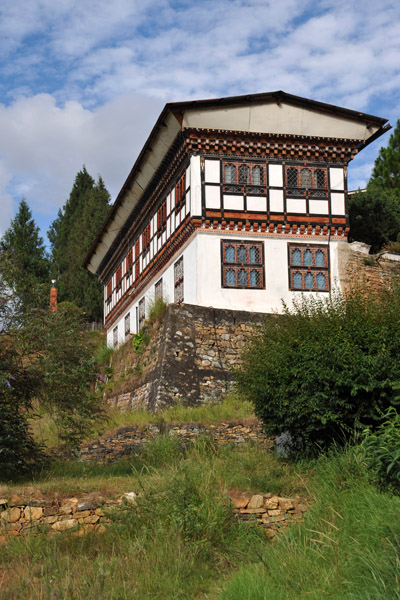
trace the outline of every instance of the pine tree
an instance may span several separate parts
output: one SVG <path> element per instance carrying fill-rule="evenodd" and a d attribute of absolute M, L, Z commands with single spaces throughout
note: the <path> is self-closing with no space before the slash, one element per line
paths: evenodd
<path fill-rule="evenodd" d="M 96 183 L 84 167 L 77 175 L 68 200 L 51 226 L 48 235 L 52 249 L 53 271 L 58 280 L 58 292 L 60 300 L 67 300 L 84 309 L 89 319 L 99 320 L 102 316 L 103 310 L 103 292 L 100 283 L 87 271 L 82 267 L 82 263 L 93 241 L 98 230 L 104 221 L 109 208 L 110 196 L 100 176 Z"/>
<path fill-rule="evenodd" d="M 382 147 L 376 160 L 371 177 L 368 184 L 368 188 L 372 188 L 377 187 L 381 189 L 393 190 L 397 197 L 400 199 L 400 118 L 391 136 L 387 147 Z"/>
<path fill-rule="evenodd" d="M 49 286 L 49 262 L 42 239 L 26 200 L 22 199 L 16 216 L 11 222 L 10 226 L 6 231 L 0 242 L 1 249 L 12 254 L 13 260 L 13 269 L 3 276 L 10 287 L 14 290 L 21 301 L 25 309 L 40 302 L 40 286 Z"/>

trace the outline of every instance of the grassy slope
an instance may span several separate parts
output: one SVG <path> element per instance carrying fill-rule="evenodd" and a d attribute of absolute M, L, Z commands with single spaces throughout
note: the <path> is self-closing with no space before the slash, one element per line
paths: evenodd
<path fill-rule="evenodd" d="M 86 467 L 82 465 L 65 465 L 63 474 L 59 465 L 31 484 L 45 492 L 63 488 L 68 494 L 99 489 L 114 493 L 131 490 L 140 492 L 139 510 L 128 506 L 114 518 L 108 532 L 95 536 L 76 537 L 68 534 L 39 538 L 13 539 L 0 553 L 1 598 L 45 599 L 49 598 L 111 600 L 129 599 L 160 600 L 197 598 L 213 600 L 309 599 L 400 598 L 398 575 L 400 526 L 398 519 L 400 499 L 376 491 L 366 479 L 361 461 L 354 451 L 331 458 L 321 458 L 316 463 L 286 464 L 267 451 L 250 445 L 235 450 L 228 448 L 217 449 L 204 439 L 183 456 L 174 440 L 162 437 L 149 447 L 145 456 L 113 467 Z M 297 493 L 314 499 L 305 523 L 294 527 L 276 542 L 267 541 L 262 531 L 233 521 L 226 497 L 227 488 L 255 492 L 269 491 L 289 496 Z M 12 486 L 7 492 L 21 491 L 21 487 Z"/>

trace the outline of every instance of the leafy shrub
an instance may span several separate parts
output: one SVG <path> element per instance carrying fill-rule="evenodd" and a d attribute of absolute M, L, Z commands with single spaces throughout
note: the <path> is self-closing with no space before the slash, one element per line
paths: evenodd
<path fill-rule="evenodd" d="M 381 412 L 399 400 L 400 365 L 398 359 L 400 348 L 400 293 L 398 285 L 391 290 L 374 294 L 361 290 L 347 295 L 333 294 L 324 300 L 303 297 L 291 310 L 284 306 L 284 315 L 273 322 L 268 320 L 251 342 L 243 357 L 242 367 L 236 373 L 238 388 L 242 396 L 254 402 L 256 415 L 262 419 L 267 433 L 274 436 L 288 431 L 293 451 L 300 450 L 309 454 L 334 442 L 342 443 L 354 435 L 354 431 L 379 424 Z"/>
<path fill-rule="evenodd" d="M 383 421 L 374 432 L 369 428 L 365 431 L 365 435 L 362 444 L 365 454 L 365 460 L 367 467 L 380 487 L 389 489 L 400 494 L 400 416 L 394 407 L 390 407 L 383 416 Z"/>
<path fill-rule="evenodd" d="M 132 344 L 135 352 L 137 356 L 141 356 L 144 352 L 150 341 L 150 337 L 148 333 L 147 332 L 142 330 L 136 334 L 132 337 Z"/>

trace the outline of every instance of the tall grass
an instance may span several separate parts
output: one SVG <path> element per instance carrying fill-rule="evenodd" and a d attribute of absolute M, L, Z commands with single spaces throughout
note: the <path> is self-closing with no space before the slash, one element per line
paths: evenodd
<path fill-rule="evenodd" d="M 62 480 L 70 495 L 75 494 L 77 487 L 85 490 L 111 488 L 115 494 L 130 490 L 139 493 L 137 507 L 127 503 L 110 515 L 111 521 L 106 532 L 77 537 L 72 533 L 14 539 L 0 549 L 0 597 L 6 600 L 25 599 L 106 600 L 181 600 L 185 599 L 212 600 L 393 599 L 400 598 L 399 576 L 400 536 L 399 512 L 400 498 L 378 492 L 366 478 L 361 456 L 354 450 L 309 462 L 292 464 L 281 460 L 268 451 L 251 444 L 238 448 L 216 448 L 208 438 L 201 439 L 190 449 L 183 452 L 172 438 L 160 437 L 148 446 L 143 456 L 111 466 L 99 465 L 60 464 L 31 484 L 43 490 L 47 486 L 56 488 Z M 301 495 L 313 500 L 303 524 L 295 524 L 274 542 L 267 539 L 262 530 L 246 523 L 240 524 L 233 518 L 227 497 L 228 489 L 253 493 L 271 491 L 284 496 Z M 23 491 L 14 486 L 8 493 Z"/>
<path fill-rule="evenodd" d="M 354 450 L 331 458 L 321 457 L 315 465 L 315 476 L 310 482 L 310 491 L 315 499 L 309 512 L 304 526 L 292 528 L 279 542 L 264 548 L 261 562 L 250 567 L 246 566 L 233 576 L 217 600 L 263 600 L 304 599 L 319 600 L 323 598 L 334 600 L 355 599 L 400 599 L 400 524 L 399 520 L 400 498 L 380 493 L 367 481 L 361 461 Z"/>

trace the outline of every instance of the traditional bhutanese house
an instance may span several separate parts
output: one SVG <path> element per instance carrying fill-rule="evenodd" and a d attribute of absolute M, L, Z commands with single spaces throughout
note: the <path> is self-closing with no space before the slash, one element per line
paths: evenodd
<path fill-rule="evenodd" d="M 347 191 L 347 165 L 356 154 L 390 127 L 386 119 L 279 92 L 166 104 L 83 263 L 104 284 L 104 315 L 109 344 L 117 344 L 141 329 L 152 300 L 162 297 L 168 302 L 179 302 L 208 307 L 263 312 L 279 311 L 283 301 L 289 305 L 301 293 L 326 294 L 335 286 L 340 286 L 338 266 L 338 247 L 347 241 L 348 227 Z"/>

